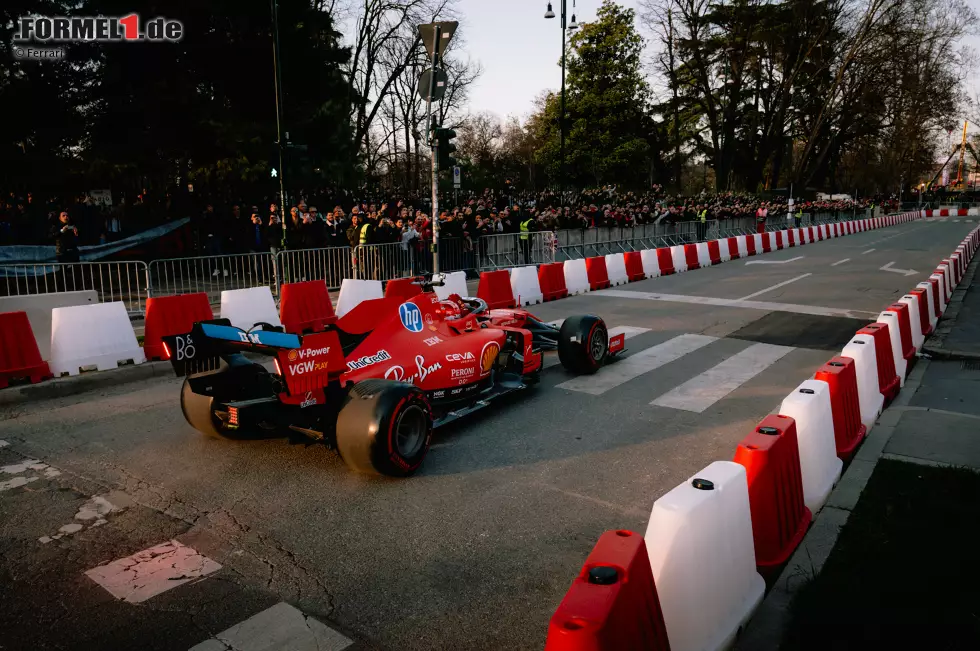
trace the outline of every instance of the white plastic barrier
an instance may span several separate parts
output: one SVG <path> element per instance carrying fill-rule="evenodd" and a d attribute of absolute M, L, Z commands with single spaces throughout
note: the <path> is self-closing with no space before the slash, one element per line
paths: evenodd
<path fill-rule="evenodd" d="M 758 233 L 751 235 L 754 241 L 755 250 L 757 255 L 763 253 L 762 235 Z"/>
<path fill-rule="evenodd" d="M 900 386 L 904 387 L 907 370 L 907 362 L 904 358 L 899 318 L 897 313 L 889 311 L 884 311 L 879 314 L 876 322 L 880 324 L 884 324 L 888 326 L 889 336 L 891 344 L 891 350 L 897 375 L 900 379 Z"/>
<path fill-rule="evenodd" d="M 53 308 L 51 314 L 50 357 L 49 364 L 51 372 L 56 376 L 66 373 L 73 376 L 79 374 L 82 368 L 95 366 L 99 371 L 117 368 L 119 362 L 129 362 L 139 364 L 145 361 L 143 349 L 139 346 L 124 302 L 111 302 Z"/>
<path fill-rule="evenodd" d="M 945 277 L 946 281 L 947 301 L 951 298 L 952 290 L 957 286 L 953 276 L 949 263 L 943 262 L 936 269 L 940 270 Z"/>
<path fill-rule="evenodd" d="M 914 295 L 905 295 L 898 300 L 899 303 L 907 304 L 910 318 L 912 342 L 917 351 L 920 350 L 924 342 L 924 337 L 921 326 L 919 315 L 919 303 L 918 296 Z"/>
<path fill-rule="evenodd" d="M 737 246 L 737 250 L 740 258 L 744 258 L 748 257 L 747 245 L 746 236 L 737 236 L 736 240 Z"/>
<path fill-rule="evenodd" d="M 927 298 L 927 303 L 930 327 L 934 328 L 938 320 L 939 314 L 937 314 L 935 307 L 935 294 L 933 286 L 930 282 L 922 282 L 915 285 L 919 289 L 923 289 Z"/>
<path fill-rule="evenodd" d="M 647 278 L 653 278 L 658 277 L 661 275 L 657 251 L 657 249 L 645 249 L 640 252 L 643 269 Z"/>
<path fill-rule="evenodd" d="M 670 246 L 672 259 L 675 271 L 675 273 L 681 273 L 688 270 L 685 252 L 684 245 Z"/>
<path fill-rule="evenodd" d="M 467 297 L 470 293 L 467 284 L 465 271 L 458 271 L 445 274 L 444 286 L 434 288 L 437 297 L 441 300 L 447 300 L 452 294 L 456 294 L 462 297 Z"/>
<path fill-rule="evenodd" d="M 780 415 L 792 417 L 796 422 L 804 497 L 805 504 L 813 514 L 817 513 L 825 503 L 833 487 L 840 478 L 843 463 L 837 456 L 829 385 L 824 381 L 806 380 L 782 401 L 779 411 Z"/>
<path fill-rule="evenodd" d="M 874 338 L 870 335 L 856 334 L 843 350 L 841 356 L 852 358 L 855 363 L 861 416 L 861 420 L 869 433 L 883 408 L 884 397 L 881 393 L 877 371 L 877 364 Z"/>
<path fill-rule="evenodd" d="M 537 270 L 537 266 L 526 266 L 522 267 L 517 267 L 510 270 L 510 282 L 513 296 L 519 305 L 525 306 L 533 304 L 541 303 L 543 299 L 543 294 L 540 287 Z"/>
<path fill-rule="evenodd" d="M 713 463 L 654 502 L 645 536 L 645 540 L 671 649 L 678 651 L 720 650 L 731 645 L 740 629 L 761 602 L 766 584 L 756 570 L 753 538 L 745 467 L 733 462 L 719 461 Z"/>
<path fill-rule="evenodd" d="M 584 259 L 568 260 L 564 262 L 563 269 L 566 283 L 566 287 L 570 295 L 584 293 L 590 291 L 590 286 L 587 273 L 586 264 Z"/>
<path fill-rule="evenodd" d="M 625 265 L 625 261 L 623 253 L 615 253 L 605 255 L 607 273 L 611 287 L 628 283 L 628 277 Z"/>
<path fill-rule="evenodd" d="M 335 310 L 338 317 L 343 316 L 352 310 L 362 301 L 375 299 L 383 297 L 382 285 L 380 281 L 368 280 L 343 279 L 338 300 Z"/>
<path fill-rule="evenodd" d="M 722 262 L 726 262 L 731 260 L 731 252 L 728 238 L 722 238 L 717 240 L 719 249 L 719 258 Z M 735 252 L 737 255 L 737 248 Z"/>
<path fill-rule="evenodd" d="M 955 252 L 950 255 L 950 263 L 953 274 L 954 281 L 958 284 L 962 279 L 959 270 L 965 266 L 964 262 L 965 256 L 959 248 Z"/>
<path fill-rule="evenodd" d="M 251 288 L 221 291 L 220 318 L 229 319 L 232 325 L 247 331 L 258 323 L 263 322 L 275 326 L 281 326 L 278 310 L 270 288 L 265 286 Z"/>
<path fill-rule="evenodd" d="M 937 280 L 938 287 L 939 309 L 940 315 L 944 313 L 946 309 L 947 299 L 945 287 L 945 276 L 940 273 L 934 273 L 928 278 Z"/>
<path fill-rule="evenodd" d="M 707 242 L 702 242 L 697 244 L 697 252 L 698 262 L 701 268 L 706 268 L 712 266 L 710 255 Z"/>
<path fill-rule="evenodd" d="M 0 297 L 0 313 L 22 311 L 26 313 L 40 353 L 42 360 L 49 360 L 51 355 L 50 345 L 51 341 L 52 310 L 55 308 L 95 304 L 99 302 L 98 293 L 94 290 L 77 291 L 8 296 Z"/>
<path fill-rule="evenodd" d="M 809 233 L 809 228 L 801 228 L 797 230 L 797 238 L 799 243 L 804 244 L 808 244 L 812 243 Z"/>

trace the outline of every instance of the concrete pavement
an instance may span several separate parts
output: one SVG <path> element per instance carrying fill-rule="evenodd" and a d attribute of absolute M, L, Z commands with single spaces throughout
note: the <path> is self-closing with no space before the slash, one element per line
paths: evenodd
<path fill-rule="evenodd" d="M 917 222 L 777 252 L 758 259 L 797 260 L 767 266 L 744 260 L 533 307 L 544 321 L 589 311 L 603 315 L 610 327 L 630 328 L 627 358 L 600 371 L 594 391 L 560 386 L 574 379 L 552 363 L 544 373 L 541 386 L 439 433 L 420 475 L 404 481 L 365 478 L 350 473 L 336 455 L 323 447 L 284 439 L 233 441 L 207 439 L 187 427 L 179 411 L 177 379 L 159 378 L 36 403 L 8 405 L 0 413 L 1 463 L 19 468 L 27 458 L 57 469 L 59 476 L 44 477 L 46 468 L 26 468 L 0 478 L 30 480 L 0 492 L 5 589 L 0 604 L 0 637 L 12 648 L 95 648 L 103 641 L 148 648 L 189 649 L 282 602 L 368 649 L 529 649 L 542 647 L 549 618 L 601 531 L 614 528 L 644 529 L 653 500 L 713 460 L 731 458 L 738 440 L 863 325 L 928 274 L 972 226 L 964 223 Z M 84 572 L 174 540 L 222 567 L 136 604 L 113 599 Z M 107 515 L 105 524 L 50 540 L 92 498 L 119 492 L 133 505 Z M 890 262 L 914 276 L 880 270 Z M 219 602 L 224 613 L 206 614 Z"/>

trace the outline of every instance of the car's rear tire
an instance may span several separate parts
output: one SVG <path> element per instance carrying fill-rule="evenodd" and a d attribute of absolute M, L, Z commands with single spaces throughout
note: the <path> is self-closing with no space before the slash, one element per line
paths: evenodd
<path fill-rule="evenodd" d="M 591 315 L 568 317 L 563 323 L 559 331 L 558 344 L 559 359 L 566 369 L 577 374 L 594 374 L 604 363 L 608 354 L 608 331 L 601 317 Z"/>
<path fill-rule="evenodd" d="M 220 420 L 214 415 L 214 401 L 213 397 L 200 394 L 193 392 L 187 379 L 185 379 L 182 386 L 180 402 L 182 411 L 187 422 L 198 431 L 212 437 L 227 437 L 221 426 Z"/>
<path fill-rule="evenodd" d="M 421 390 L 413 385 L 377 379 L 361 381 L 352 388 L 337 420 L 336 434 L 338 451 L 347 465 L 358 472 L 396 477 L 410 477 L 421 465 L 431 444 L 432 428 L 431 409 Z"/>

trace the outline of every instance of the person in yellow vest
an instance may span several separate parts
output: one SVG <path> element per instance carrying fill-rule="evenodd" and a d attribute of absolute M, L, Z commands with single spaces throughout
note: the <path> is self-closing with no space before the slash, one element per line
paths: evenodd
<path fill-rule="evenodd" d="M 803 216 L 803 214 L 802 207 L 800 207 L 795 216 L 796 226 L 798 228 L 802 226 Z"/>
<path fill-rule="evenodd" d="M 525 264 L 532 264 L 531 253 L 531 234 L 535 229 L 536 224 L 533 216 L 525 214 L 519 223 L 521 249 Z"/>
<path fill-rule="evenodd" d="M 707 208 L 699 205 L 698 222 L 698 241 L 702 241 L 706 240 L 707 226 Z"/>

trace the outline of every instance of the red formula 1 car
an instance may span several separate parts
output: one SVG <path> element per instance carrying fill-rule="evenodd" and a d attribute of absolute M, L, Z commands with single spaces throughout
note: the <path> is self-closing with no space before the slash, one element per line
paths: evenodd
<path fill-rule="evenodd" d="M 542 366 L 543 350 L 556 350 L 565 369 L 581 374 L 595 373 L 608 359 L 624 350 L 624 334 L 610 338 L 603 320 L 596 316 L 577 316 L 566 319 L 559 328 L 542 322 L 524 310 L 488 310 L 484 300 L 454 296 L 442 301 L 431 291 L 431 283 L 419 279 L 425 291 L 411 300 L 384 298 L 365 301 L 322 332 L 299 337 L 263 323 L 246 332 L 221 319 L 196 324 L 190 333 L 164 338 L 176 374 L 185 378 L 180 401 L 187 422 L 200 431 L 211 435 L 238 436 L 253 430 L 298 432 L 336 447 L 349 467 L 362 472 L 407 477 L 419 468 L 430 446 L 432 429 L 488 406 L 493 399 L 537 383 Z M 274 371 L 243 356 L 246 351 L 274 357 Z"/>

